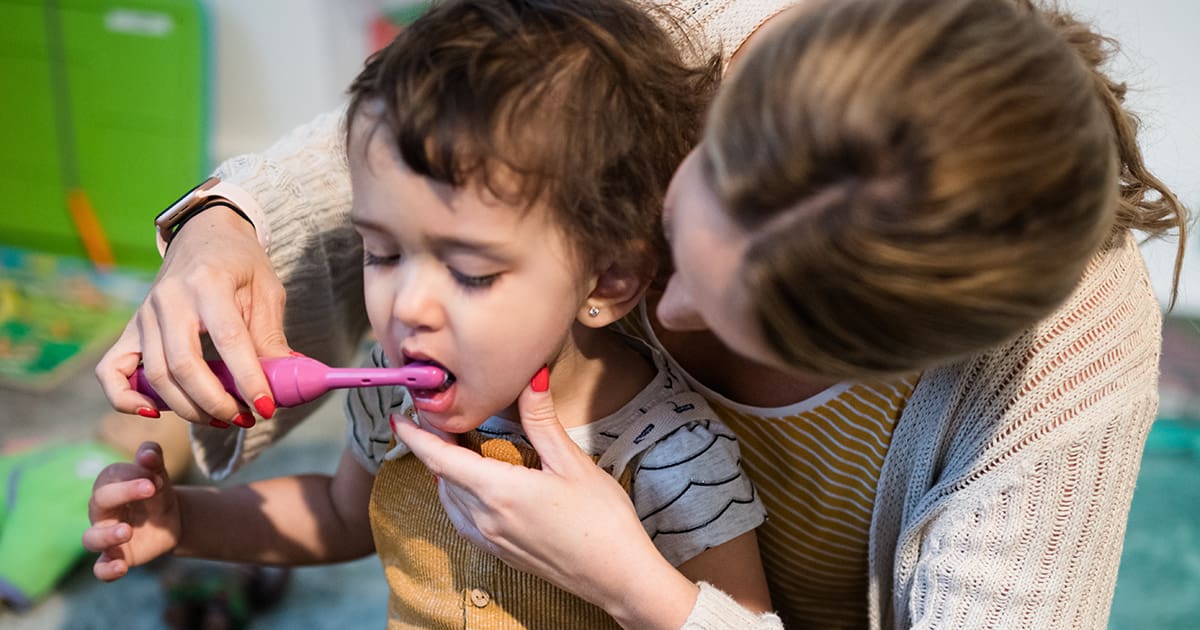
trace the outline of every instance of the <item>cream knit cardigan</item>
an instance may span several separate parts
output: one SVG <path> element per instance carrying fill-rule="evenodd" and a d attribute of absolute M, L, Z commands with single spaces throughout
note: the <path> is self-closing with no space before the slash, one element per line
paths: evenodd
<path fill-rule="evenodd" d="M 1145 438 L 1156 411 L 1161 315 L 1133 236 L 1123 235 L 1093 260 L 1075 293 L 1054 314 L 1003 347 L 923 374 L 897 426 L 882 470 L 870 534 L 868 606 L 872 628 L 1103 628 L 1107 622 L 1130 502 Z M 367 326 L 362 300 L 361 246 L 348 221 L 351 193 L 338 111 L 300 127 L 264 153 L 237 157 L 222 164 L 216 173 L 246 189 L 261 204 L 272 243 L 270 257 L 288 292 L 286 323 L 289 342 L 308 355 L 336 364 L 349 363 Z M 204 472 L 221 479 L 287 433 L 310 409 L 282 409 L 275 419 L 238 432 L 192 426 L 194 451 Z M 693 2 L 692 14 L 725 41 L 739 42 L 786 2 Z M 778 617 L 751 615 L 714 588 L 704 585 L 686 628 L 781 628 Z"/>
<path fill-rule="evenodd" d="M 1001 348 L 923 374 L 895 430 L 879 481 L 869 542 L 869 609 L 871 628 L 1106 628 L 1131 500 L 1146 437 L 1156 412 L 1161 315 L 1133 236 L 1125 235 L 1092 261 L 1075 293 L 1054 314 Z M 776 628 L 782 625 L 754 619 L 713 589 L 706 588 L 686 628 Z"/>

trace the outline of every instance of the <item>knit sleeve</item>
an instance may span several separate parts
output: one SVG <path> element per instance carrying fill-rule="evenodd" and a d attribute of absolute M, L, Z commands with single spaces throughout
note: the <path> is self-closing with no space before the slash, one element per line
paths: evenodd
<path fill-rule="evenodd" d="M 903 570 L 912 577 L 900 584 L 895 595 L 898 628 L 1015 628 L 1080 629 L 1105 627 L 1117 575 L 1128 512 L 1139 467 L 1146 426 L 1144 418 L 1153 416 L 1154 400 L 1149 398 L 1131 402 L 1128 412 L 1097 421 L 1095 427 L 1033 457 L 990 480 L 978 480 L 960 497 L 951 500 L 922 527 L 920 551 Z"/>
<path fill-rule="evenodd" d="M 642 0 L 643 5 L 657 5 L 667 9 L 667 14 L 673 18 L 665 23 L 665 27 L 674 37 L 686 54 L 701 52 L 706 55 L 720 54 L 724 65 L 728 65 L 731 58 L 741 45 L 766 21 L 788 7 L 799 4 L 798 0 L 739 0 L 735 2 L 714 2 L 710 0 L 676 0 L 665 3 L 661 0 Z"/>
<path fill-rule="evenodd" d="M 872 615 L 880 627 L 945 628 L 971 627 L 1080 629 L 1105 628 L 1114 591 L 1126 525 L 1145 440 L 1156 413 L 1161 316 L 1133 237 L 1129 236 L 1095 258 L 1078 290 L 1058 311 L 1011 344 L 968 361 L 955 371 L 935 370 L 922 377 L 925 394 L 913 396 L 893 438 L 892 469 L 881 488 L 872 533 L 876 542 L 893 541 L 895 545 L 872 548 L 873 580 L 881 580 L 872 594 Z M 887 584 L 886 562 L 894 560 L 893 583 Z"/>
<path fill-rule="evenodd" d="M 361 276 L 362 246 L 348 219 L 351 202 L 350 180 L 342 129 L 344 109 L 322 115 L 295 130 L 262 153 L 237 156 L 220 165 L 215 174 L 243 188 L 260 206 L 261 215 L 268 221 L 271 239 L 270 259 L 286 290 L 285 333 L 291 348 L 331 365 L 347 365 L 367 328 Z M 272 419 L 261 421 L 249 430 L 223 430 L 199 426 L 191 427 L 193 452 L 202 472 L 215 479 L 223 479 L 287 433 L 319 405 L 311 404 L 291 409 L 280 409 Z"/>
<path fill-rule="evenodd" d="M 780 618 L 774 614 L 757 614 L 746 609 L 739 604 L 729 595 L 706 583 L 701 582 L 699 595 L 692 611 L 681 630 L 782 630 L 784 626 Z"/>

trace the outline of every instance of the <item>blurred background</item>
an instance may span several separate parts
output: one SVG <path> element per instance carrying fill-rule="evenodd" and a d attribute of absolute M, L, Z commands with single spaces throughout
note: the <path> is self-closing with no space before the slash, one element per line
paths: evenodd
<path fill-rule="evenodd" d="M 162 628 L 167 609 L 190 595 L 172 589 L 180 575 L 204 574 L 204 568 L 167 562 L 136 570 L 115 585 L 102 585 L 92 578 L 78 547 L 81 505 L 96 469 L 121 454 L 128 418 L 111 417 L 90 369 L 127 320 L 157 267 L 151 219 L 225 158 L 267 147 L 290 129 L 340 105 L 344 90 L 366 56 L 426 5 L 414 0 L 0 0 L 0 134 L 8 151 L 0 152 L 0 480 L 7 491 L 0 503 L 0 598 L 0 626 L 7 628 Z M 1200 234 L 1193 232 L 1179 290 L 1179 302 L 1166 323 L 1160 418 L 1150 436 L 1126 540 L 1110 628 L 1200 628 Z M 1149 165 L 1196 212 L 1200 211 L 1200 89 L 1194 65 L 1200 57 L 1200 3 L 1188 0 L 1060 0 L 1121 42 L 1122 52 L 1109 70 L 1130 85 L 1129 103 L 1142 116 L 1142 142 Z M 385 618 L 386 585 L 375 559 L 294 572 L 278 606 L 256 611 L 253 601 L 231 601 L 256 628 L 381 626 Z M 343 420 L 336 395 L 314 417 L 232 481 L 333 468 L 342 447 Z M 1176 244 L 1170 240 L 1143 246 L 1157 293 L 1166 305 Z M 241 577 L 223 573 L 201 589 L 205 596 L 244 587 Z M 162 440 L 180 440 L 180 426 L 167 419 Z M 6 584 L 31 595 L 9 600 Z"/>

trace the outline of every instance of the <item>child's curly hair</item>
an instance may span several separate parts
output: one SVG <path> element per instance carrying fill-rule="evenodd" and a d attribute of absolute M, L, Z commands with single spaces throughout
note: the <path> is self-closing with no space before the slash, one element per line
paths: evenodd
<path fill-rule="evenodd" d="M 719 57 L 696 68 L 686 63 L 680 48 L 645 10 L 622 0 L 462 0 L 439 3 L 372 58 L 351 85 L 346 136 L 367 102 L 382 101 L 382 114 L 373 122 L 389 132 L 403 160 L 414 172 L 455 186 L 480 183 L 500 200 L 518 205 L 546 204 L 584 261 L 624 262 L 649 272 L 653 267 L 643 254 L 663 251 L 660 226 L 661 202 L 674 170 L 698 140 L 702 118 L 717 83 Z"/>

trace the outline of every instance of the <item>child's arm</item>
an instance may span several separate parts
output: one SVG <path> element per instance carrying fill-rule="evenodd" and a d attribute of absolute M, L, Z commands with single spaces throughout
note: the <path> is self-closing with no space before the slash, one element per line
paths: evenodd
<path fill-rule="evenodd" d="M 101 553 L 93 570 L 100 579 L 109 581 L 122 577 L 131 566 L 138 566 L 166 553 L 245 562 L 297 565 L 347 560 L 368 554 L 374 549 L 368 518 L 369 493 L 374 478 L 346 452 L 334 476 L 306 475 L 276 478 L 231 488 L 173 487 L 163 470 L 159 446 L 148 442 L 139 449 L 134 464 L 119 464 L 106 468 L 97 479 L 88 511 L 93 524 L 83 536 L 85 548 Z"/>
<path fill-rule="evenodd" d="M 722 544 L 707 550 L 678 566 L 678 570 L 692 582 L 706 582 L 730 595 L 745 608 L 757 613 L 769 612 L 773 610 L 757 543 L 755 531 L 750 531 Z"/>

